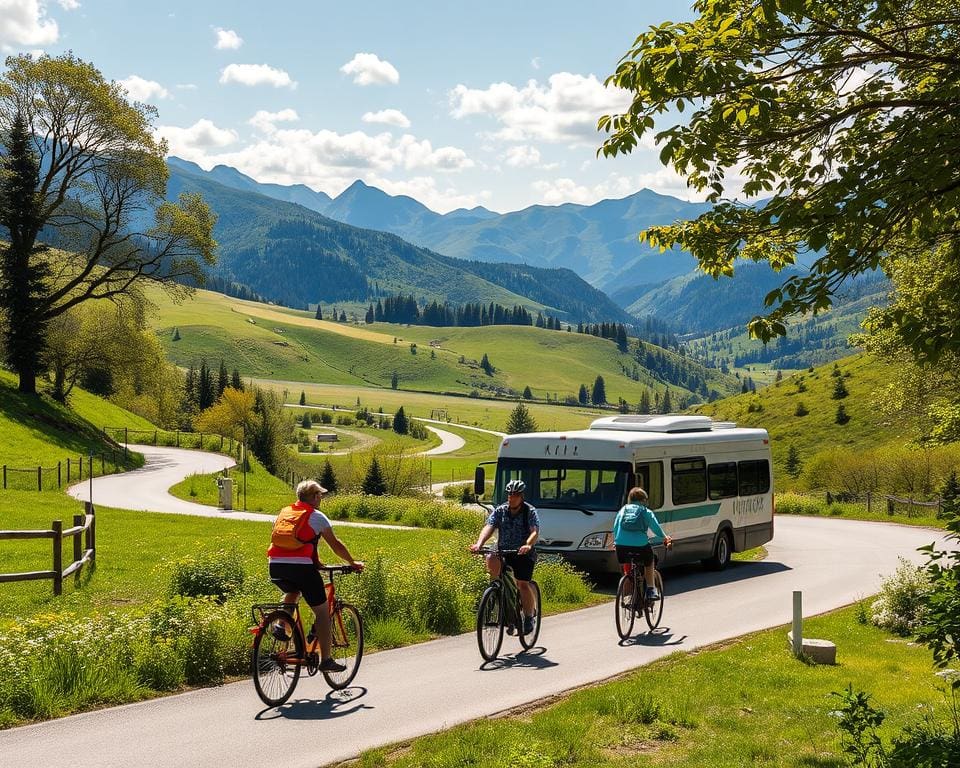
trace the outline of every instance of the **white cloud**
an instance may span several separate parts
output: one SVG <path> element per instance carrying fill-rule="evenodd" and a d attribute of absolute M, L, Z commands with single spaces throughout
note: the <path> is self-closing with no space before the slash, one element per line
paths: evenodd
<path fill-rule="evenodd" d="M 401 128 L 409 128 L 411 124 L 409 119 L 399 110 L 395 109 L 386 109 L 376 112 L 367 112 L 361 118 L 364 123 L 377 123 L 391 125 Z"/>
<path fill-rule="evenodd" d="M 57 22 L 46 17 L 45 3 L 38 0 L 0 0 L 0 50 L 7 51 L 34 46 L 45 46 L 55 43 L 60 35 Z"/>
<path fill-rule="evenodd" d="M 209 150 L 216 149 L 221 149 L 234 143 L 239 139 L 238 134 L 234 130 L 218 128 L 212 121 L 205 119 L 200 119 L 193 125 L 187 128 L 172 126 L 159 126 L 156 131 L 158 135 L 168 141 L 171 154 L 188 160 L 192 160 L 203 166 Z"/>
<path fill-rule="evenodd" d="M 478 205 L 490 205 L 493 195 L 489 190 L 482 190 L 477 193 L 463 193 L 452 187 L 440 187 L 435 179 L 429 176 L 419 176 L 401 181 L 372 177 L 365 180 L 369 184 L 378 188 L 392 195 L 407 195 L 416 199 L 432 210 L 444 213 L 460 208 L 472 208 Z"/>
<path fill-rule="evenodd" d="M 600 182 L 593 185 L 582 184 L 568 177 L 535 181 L 531 186 L 540 196 L 540 202 L 551 205 L 555 205 L 569 202 L 587 205 L 591 205 L 603 199 L 615 199 L 625 197 L 645 188 L 650 189 L 658 193 L 694 202 L 704 201 L 705 195 L 688 188 L 684 179 L 670 169 L 662 167 L 654 171 L 630 176 L 613 173 Z"/>
<path fill-rule="evenodd" d="M 240 48 L 243 44 L 243 39 L 234 31 L 217 27 L 214 31 L 217 39 L 215 45 L 216 50 L 235 50 Z"/>
<path fill-rule="evenodd" d="M 117 82 L 127 91 L 131 99 L 143 103 L 147 103 L 155 99 L 165 99 L 170 97 L 169 91 L 159 83 L 155 81 L 145 79 L 137 75 L 132 75 Z"/>
<path fill-rule="evenodd" d="M 360 52 L 356 54 L 353 59 L 342 66 L 340 71 L 353 77 L 353 82 L 360 86 L 373 85 L 397 84 L 399 80 L 399 74 L 395 67 L 387 61 L 380 59 L 376 54 Z"/>
<path fill-rule="evenodd" d="M 539 150 L 534 147 L 526 145 L 520 145 L 509 148 L 506 153 L 504 161 L 506 165 L 513 167 L 529 167 L 539 165 L 541 161 L 541 156 Z"/>
<path fill-rule="evenodd" d="M 540 57 L 533 57 L 530 62 L 533 69 L 539 70 L 541 65 L 541 61 Z"/>
<path fill-rule="evenodd" d="M 180 83 L 175 86 L 176 89 L 181 90 L 198 90 L 198 85 L 191 83 Z"/>
<path fill-rule="evenodd" d="M 267 85 L 275 87 L 284 87 L 295 88 L 296 84 L 286 71 L 274 68 L 265 64 L 230 64 L 222 70 L 219 82 L 223 84 L 234 83 L 248 86 Z"/>
<path fill-rule="evenodd" d="M 294 122 L 299 120 L 299 115 L 293 108 L 288 108 L 277 112 L 270 112 L 263 110 L 257 111 L 254 116 L 249 119 L 248 123 L 264 133 L 270 133 L 276 130 L 276 122 Z"/>
<path fill-rule="evenodd" d="M 631 94 L 625 90 L 605 87 L 594 75 L 585 76 L 562 72 L 550 76 L 547 83 L 542 85 L 536 80 L 530 80 L 522 89 L 507 83 L 495 83 L 484 89 L 471 89 L 459 83 L 449 94 L 452 116 L 458 119 L 474 115 L 486 115 L 494 118 L 503 127 L 494 135 L 501 140 L 514 141 L 536 140 L 574 144 L 583 143 L 595 144 L 601 138 L 595 128 L 600 115 L 625 112 L 631 101 Z"/>
<path fill-rule="evenodd" d="M 66 11 L 72 11 L 77 9 L 80 7 L 80 3 L 76 0 L 58 0 L 58 4 Z"/>

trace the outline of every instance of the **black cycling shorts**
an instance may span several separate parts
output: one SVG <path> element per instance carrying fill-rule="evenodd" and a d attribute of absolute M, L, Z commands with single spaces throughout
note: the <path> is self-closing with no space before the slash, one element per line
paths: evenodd
<path fill-rule="evenodd" d="M 322 605 L 327 601 L 325 585 L 321 574 L 313 564 L 287 563 L 274 563 L 269 564 L 270 581 L 285 593 L 300 592 L 309 606 L 314 607 Z"/>
<path fill-rule="evenodd" d="M 629 564 L 632 559 L 637 561 L 645 567 L 654 563 L 654 554 L 653 547 L 649 544 L 642 546 L 632 546 L 616 545 L 616 551 L 619 564 Z"/>
<path fill-rule="evenodd" d="M 532 552 L 525 555 L 513 554 L 507 554 L 503 556 L 505 564 L 511 567 L 517 580 L 528 581 L 532 579 L 533 572 L 536 561 L 536 555 Z"/>

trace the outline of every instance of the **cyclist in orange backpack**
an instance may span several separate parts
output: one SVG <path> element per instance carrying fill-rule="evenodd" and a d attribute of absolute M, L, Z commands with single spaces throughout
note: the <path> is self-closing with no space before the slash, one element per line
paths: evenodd
<path fill-rule="evenodd" d="M 316 480 L 305 480 L 296 487 L 298 501 L 280 511 L 274 524 L 270 546 L 267 550 L 270 580 L 284 592 L 283 603 L 294 607 L 302 594 L 317 618 L 309 635 L 316 635 L 319 642 L 321 657 L 320 670 L 337 673 L 346 669 L 331 657 L 331 636 L 329 612 L 326 607 L 326 591 L 322 576 L 317 569 L 319 565 L 318 550 L 319 539 L 323 538 L 334 552 L 357 570 L 363 570 L 364 564 L 354 559 L 346 547 L 333 531 L 330 521 L 318 508 L 321 498 L 328 492 Z M 273 632 L 285 634 L 283 627 L 275 626 Z"/>

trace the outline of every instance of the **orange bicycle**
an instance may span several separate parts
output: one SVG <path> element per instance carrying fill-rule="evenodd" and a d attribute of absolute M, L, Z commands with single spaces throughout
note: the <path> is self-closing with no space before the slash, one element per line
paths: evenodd
<path fill-rule="evenodd" d="M 271 603 L 254 605 L 252 611 L 254 626 L 250 630 L 254 635 L 253 648 L 252 675 L 255 688 L 262 701 L 269 706 L 279 706 L 290 698 L 305 666 L 308 676 L 314 676 L 320 669 L 319 641 L 314 637 L 308 640 L 304 632 L 298 604 Z M 334 574 L 359 573 L 350 565 L 320 566 L 328 575 L 326 604 L 331 616 L 332 657 L 347 669 L 340 672 L 322 671 L 325 681 L 335 690 L 346 688 L 356 676 L 363 654 L 363 625 L 358 609 L 352 605 L 339 600 L 336 596 Z"/>

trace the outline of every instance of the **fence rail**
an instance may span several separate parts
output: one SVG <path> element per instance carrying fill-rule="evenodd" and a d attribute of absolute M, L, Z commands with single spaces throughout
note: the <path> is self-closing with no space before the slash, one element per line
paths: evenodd
<path fill-rule="evenodd" d="M 943 513 L 943 498 L 937 497 L 928 501 L 924 501 L 908 497 L 902 497 L 890 494 L 867 492 L 862 494 L 858 494 L 842 491 L 824 491 L 819 493 L 812 493 L 798 494 L 803 496 L 818 497 L 822 493 L 828 506 L 834 503 L 853 503 L 865 505 L 867 512 L 872 512 L 875 507 L 885 508 L 886 513 L 891 516 L 898 513 L 898 507 L 906 507 L 906 517 L 921 516 L 924 510 L 935 510 L 936 517 L 941 517 Z"/>
<path fill-rule="evenodd" d="M 64 460 L 58 461 L 56 465 L 48 467 L 40 465 L 28 467 L 15 467 L 3 464 L 0 470 L 2 477 L 2 489 L 36 490 L 40 491 L 62 488 L 64 484 L 87 479 L 94 474 L 98 462 L 101 475 L 106 475 L 109 467 L 111 472 L 127 465 L 123 460 L 124 452 L 115 449 L 109 453 L 93 454 L 88 456 L 68 457 Z"/>
<path fill-rule="evenodd" d="M 0 530 L 0 540 L 23 540 L 48 538 L 52 540 L 52 566 L 50 570 L 0 574 L 0 583 L 50 579 L 53 583 L 54 596 L 61 596 L 63 581 L 72 574 L 75 578 L 75 583 L 79 584 L 82 567 L 88 563 L 92 565 L 95 561 L 95 510 L 91 502 L 85 502 L 85 514 L 73 516 L 73 527 L 64 531 L 61 519 L 52 521 L 50 530 Z M 65 538 L 73 538 L 73 561 L 64 568 L 63 563 L 62 543 Z"/>
<path fill-rule="evenodd" d="M 134 438 L 133 442 L 158 446 L 205 449 L 233 453 L 238 443 L 234 438 L 213 433 L 191 432 L 176 430 L 172 431 L 159 429 L 146 430 L 104 426 L 102 430 L 105 436 L 126 444 L 131 442 L 130 437 Z"/>

